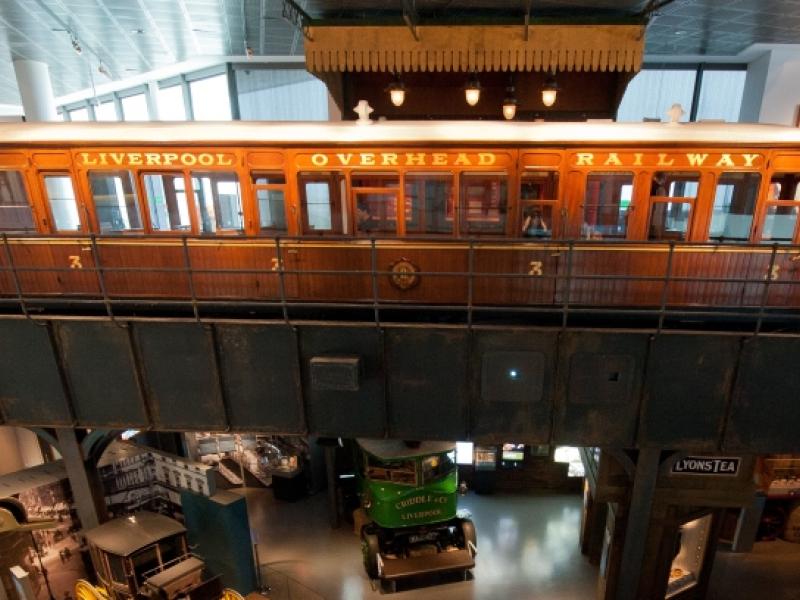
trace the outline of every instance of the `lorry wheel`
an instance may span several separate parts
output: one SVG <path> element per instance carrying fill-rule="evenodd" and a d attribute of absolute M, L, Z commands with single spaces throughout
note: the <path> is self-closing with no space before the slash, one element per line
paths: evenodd
<path fill-rule="evenodd" d="M 378 568 L 379 543 L 377 535 L 365 532 L 362 532 L 362 551 L 365 569 L 368 575 L 371 579 L 375 579 L 379 577 Z"/>
<path fill-rule="evenodd" d="M 477 544 L 475 528 L 473 522 L 469 519 L 462 519 L 461 524 L 461 530 L 464 541 L 465 550 L 466 548 L 474 558 L 477 553 Z"/>

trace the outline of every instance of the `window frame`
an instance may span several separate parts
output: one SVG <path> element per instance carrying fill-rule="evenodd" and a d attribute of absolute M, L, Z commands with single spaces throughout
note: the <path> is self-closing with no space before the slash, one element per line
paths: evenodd
<path fill-rule="evenodd" d="M 74 235 L 77 233 L 89 233 L 92 222 L 92 217 L 88 214 L 89 210 L 84 202 L 81 201 L 81 197 L 79 192 L 80 187 L 76 185 L 76 180 L 71 171 L 67 169 L 39 170 L 37 176 L 38 181 L 41 191 L 44 210 L 46 211 L 47 227 L 52 234 L 57 235 Z M 56 221 L 53 214 L 51 199 L 47 189 L 46 181 L 47 177 L 67 177 L 72 187 L 73 194 L 78 220 L 78 229 L 63 230 L 56 227 Z"/>
<path fill-rule="evenodd" d="M 658 243 L 681 242 L 686 242 L 692 239 L 694 221 L 697 208 L 698 197 L 700 197 L 703 179 L 701 171 L 673 170 L 660 170 L 651 172 L 649 179 L 650 183 L 650 191 L 647 197 L 647 205 L 646 224 L 644 234 L 644 239 L 648 242 Z M 669 203 L 685 204 L 689 204 L 689 214 L 687 220 L 687 225 L 682 239 L 672 239 L 668 238 L 652 239 L 650 233 L 653 220 L 653 208 L 658 204 L 671 204 Z M 671 174 L 681 174 L 692 175 L 696 177 L 697 195 L 693 197 L 685 196 L 653 195 L 652 188 L 657 173 L 666 173 L 668 180 Z M 685 181 L 690 181 L 687 177 Z"/>
<path fill-rule="evenodd" d="M 458 194 L 456 202 L 456 236 L 461 238 L 482 237 L 507 237 L 513 209 L 511 205 L 511 188 L 518 180 L 510 170 L 465 170 L 458 171 Z M 490 178 L 494 177 L 504 177 L 505 189 L 504 203 L 499 204 L 501 226 L 497 230 L 479 231 L 472 231 L 469 226 L 472 221 L 468 217 L 467 197 L 466 193 L 467 181 L 471 178 Z"/>
<path fill-rule="evenodd" d="M 191 178 L 186 170 L 137 170 L 137 183 L 141 189 L 141 200 L 140 205 L 146 221 L 146 230 L 149 235 L 167 236 L 184 235 L 198 235 L 199 227 L 199 216 L 193 202 L 193 191 L 190 186 L 191 182 Z M 179 176 L 183 178 L 184 182 L 184 192 L 186 196 L 187 208 L 190 224 L 189 230 L 155 230 L 152 225 L 150 210 L 150 201 L 144 181 L 144 177 L 150 175 L 173 176 Z"/>
<path fill-rule="evenodd" d="M 245 184 L 242 182 L 239 169 L 234 168 L 230 170 L 222 169 L 214 169 L 196 170 L 188 169 L 184 171 L 191 187 L 187 188 L 188 192 L 188 197 L 191 207 L 190 211 L 196 213 L 197 225 L 197 235 L 206 236 L 216 236 L 218 235 L 232 237 L 237 236 L 245 236 L 247 233 L 247 214 L 245 200 Z M 196 190 L 194 186 L 194 179 L 204 176 L 215 176 L 221 174 L 231 174 L 235 176 L 238 187 L 239 208 L 241 221 L 241 229 L 224 228 L 219 225 L 218 215 L 215 213 L 214 218 L 215 230 L 212 232 L 206 232 L 202 231 L 202 222 L 201 213 L 199 209 L 200 203 L 199 196 L 195 196 Z"/>
<path fill-rule="evenodd" d="M 251 193 L 251 200 L 255 217 L 254 229 L 257 235 L 288 235 L 290 228 L 290 206 L 288 196 L 288 179 L 284 171 L 275 169 L 249 170 L 249 174 Z M 284 214 L 285 226 L 283 230 L 275 228 L 265 228 L 261 226 L 261 209 L 258 194 L 259 190 L 272 191 L 280 191 L 283 195 Z M 254 181 L 261 175 L 269 176 L 272 175 L 279 175 L 283 178 L 284 183 L 259 184 Z M 246 213 L 246 207 L 243 208 Z"/>
<path fill-rule="evenodd" d="M 705 241 L 709 243 L 722 244 L 745 244 L 752 243 L 762 223 L 757 222 L 762 213 L 765 204 L 762 200 L 766 193 L 764 189 L 767 171 L 757 170 L 737 170 L 722 170 L 715 172 L 709 192 L 707 210 L 708 218 L 705 230 Z M 747 237 L 742 239 L 728 238 L 724 236 L 712 237 L 711 228 L 714 217 L 714 207 L 716 202 L 717 190 L 723 177 L 727 175 L 746 175 L 754 174 L 759 176 L 759 182 L 756 190 L 748 233 Z M 731 215 L 728 211 L 725 215 Z"/>
<path fill-rule="evenodd" d="M 348 209 L 347 204 L 342 197 L 343 183 L 345 184 L 344 194 L 348 194 L 346 172 L 336 170 L 320 171 L 308 170 L 302 171 L 298 170 L 296 174 L 298 201 L 300 216 L 299 223 L 300 227 L 299 234 L 311 236 L 341 236 L 348 235 L 348 228 L 349 220 L 346 214 Z M 331 230 L 320 230 L 310 229 L 308 219 L 306 188 L 305 184 L 310 182 L 327 183 L 330 192 L 329 203 L 331 210 Z"/>
<path fill-rule="evenodd" d="M 518 204 L 516 225 L 513 237 L 517 237 L 532 241 L 537 240 L 550 240 L 556 237 L 563 237 L 562 216 L 558 208 L 561 202 L 559 194 L 563 186 L 561 171 L 557 168 L 546 168 L 527 166 L 520 169 L 518 181 Z M 555 176 L 555 193 L 553 198 L 523 199 L 522 194 L 522 187 L 526 174 L 547 173 Z M 550 222 L 548 230 L 550 235 L 534 236 L 526 236 L 524 225 L 527 218 L 526 213 L 528 209 L 543 209 L 546 207 L 550 209 Z M 543 220 L 545 226 L 548 224 Z"/>
<path fill-rule="evenodd" d="M 761 196 L 763 200 L 758 208 L 758 225 L 756 229 L 754 239 L 755 243 L 764 244 L 793 245 L 797 245 L 800 234 L 800 199 L 771 199 L 770 192 L 774 176 L 784 174 L 795 174 L 799 179 L 795 188 L 795 197 L 800 193 L 800 170 L 791 171 L 789 170 L 770 170 L 765 173 L 768 177 L 762 178 L 762 184 L 766 188 Z M 792 207 L 797 209 L 797 215 L 795 219 L 793 234 L 791 239 L 787 241 L 775 241 L 773 238 L 768 240 L 763 238 L 764 230 L 767 218 L 767 212 L 771 206 L 780 207 Z"/>
<path fill-rule="evenodd" d="M 121 235 L 139 235 L 151 233 L 149 225 L 149 208 L 142 201 L 142 190 L 139 189 L 137 171 L 129 168 L 120 167 L 119 169 L 88 169 L 84 171 L 85 179 L 87 187 L 91 214 L 92 218 L 92 229 L 99 235 L 108 235 L 112 236 Z M 137 229 L 112 230 L 103 232 L 101 229 L 95 198 L 92 188 L 91 174 L 104 174 L 108 176 L 122 172 L 127 172 L 129 176 L 141 226 Z"/>
<path fill-rule="evenodd" d="M 25 234 L 32 234 L 40 232 L 40 221 L 35 204 L 27 178 L 27 174 L 25 170 L 11 167 L 2 167 L 0 172 L 16 172 L 20 179 L 23 191 L 24 191 L 26 204 L 30 212 L 32 226 L 30 230 L 19 230 L 3 229 L 0 225 L 0 233 Z M 8 205 L 11 206 L 23 206 L 21 205 Z"/>

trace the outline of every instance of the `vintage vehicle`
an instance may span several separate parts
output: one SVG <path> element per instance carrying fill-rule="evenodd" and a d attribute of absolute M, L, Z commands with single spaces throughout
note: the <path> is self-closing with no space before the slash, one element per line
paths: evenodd
<path fill-rule="evenodd" d="M 234 123 L 0 124 L 0 273 L 0 304 L 25 314 L 47 309 L 113 312 L 138 307 L 192 311 L 196 318 L 205 310 L 245 305 L 289 319 L 292 309 L 349 307 L 423 314 L 419 307 L 477 313 L 518 310 L 565 317 L 599 309 L 650 315 L 692 311 L 700 319 L 710 311 L 759 320 L 792 319 L 787 308 L 800 308 L 800 185 L 800 129 L 746 124 L 594 123 L 376 122 L 366 127 L 349 123 Z"/>
<path fill-rule="evenodd" d="M 466 515 L 457 512 L 457 471 L 454 459 L 455 444 L 447 442 L 406 442 L 398 440 L 358 440 L 359 451 L 357 475 L 362 508 L 368 521 L 361 527 L 362 550 L 365 568 L 370 577 L 392 582 L 402 578 L 437 572 L 466 572 L 473 568 L 477 548 L 474 524 Z"/>
<path fill-rule="evenodd" d="M 79 579 L 75 587 L 76 600 L 130 600 L 135 599 L 170 600 L 181 597 L 193 600 L 242 600 L 242 596 L 234 590 L 223 587 L 219 577 L 208 574 L 203 560 L 189 553 L 186 537 L 186 530 L 179 522 L 157 513 L 139 512 L 132 515 L 115 519 L 84 532 L 98 580 L 98 585 Z"/>

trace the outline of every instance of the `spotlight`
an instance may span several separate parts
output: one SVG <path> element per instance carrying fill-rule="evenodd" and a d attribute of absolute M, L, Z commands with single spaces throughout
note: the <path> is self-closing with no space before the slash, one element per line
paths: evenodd
<path fill-rule="evenodd" d="M 113 79 L 112 75 L 106 67 L 101 61 L 98 67 L 98 72 L 110 79 Z"/>
<path fill-rule="evenodd" d="M 545 106 L 550 107 L 556 102 L 557 95 L 559 88 L 555 78 L 555 70 L 552 75 L 548 77 L 542 89 L 542 101 Z"/>
<path fill-rule="evenodd" d="M 479 102 L 481 89 L 477 76 L 473 73 L 464 89 L 466 102 L 471 106 L 475 106 Z"/>
<path fill-rule="evenodd" d="M 389 93 L 392 104 L 398 107 L 404 103 L 406 93 L 406 89 L 399 74 L 395 74 L 394 80 L 386 89 Z"/>
<path fill-rule="evenodd" d="M 506 96 L 503 102 L 502 109 L 503 115 L 506 120 L 511 120 L 515 118 L 518 102 L 515 96 L 515 89 L 513 85 L 510 85 L 506 90 Z"/>
<path fill-rule="evenodd" d="M 79 42 L 75 36 L 71 34 L 71 43 L 74 50 L 78 55 L 82 54 L 82 48 Z"/>
<path fill-rule="evenodd" d="M 252 58 L 254 54 L 254 51 L 252 47 L 248 46 L 246 48 L 246 55 L 248 59 Z"/>

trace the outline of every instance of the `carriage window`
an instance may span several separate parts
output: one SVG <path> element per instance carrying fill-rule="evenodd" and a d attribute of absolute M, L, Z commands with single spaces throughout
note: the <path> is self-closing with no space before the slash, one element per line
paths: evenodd
<path fill-rule="evenodd" d="M 405 224 L 407 233 L 428 234 L 452 234 L 454 225 L 454 209 L 453 176 L 449 174 L 433 173 L 407 173 L 404 179 L 405 211 Z"/>
<path fill-rule="evenodd" d="M 90 186 L 100 233 L 141 230 L 142 225 L 133 177 L 129 171 L 106 171 L 100 172 L 94 171 L 89 173 Z"/>
<path fill-rule="evenodd" d="M 750 236 L 750 232 L 760 181 L 760 173 L 722 173 L 717 183 L 709 235 L 709 239 L 716 241 L 747 241 Z"/>
<path fill-rule="evenodd" d="M 302 173 L 298 175 L 303 223 L 303 233 L 342 233 L 344 229 L 344 215 L 341 210 L 340 196 L 341 190 L 334 185 L 339 176 L 335 174 L 325 173 Z M 343 188 L 344 180 L 339 178 L 339 185 Z"/>
<path fill-rule="evenodd" d="M 259 227 L 261 231 L 276 232 L 287 232 L 285 209 L 285 179 L 283 173 L 253 173 L 252 178 L 258 204 L 259 218 Z"/>
<path fill-rule="evenodd" d="M 461 177 L 461 196 L 460 200 L 461 222 L 461 232 L 468 234 L 502 234 L 505 230 L 507 207 L 507 177 L 505 173 L 464 173 Z"/>
<path fill-rule="evenodd" d="M 455 451 L 446 454 L 430 456 L 423 459 L 421 464 L 422 470 L 423 484 L 443 477 L 451 473 L 456 470 L 455 459 Z"/>
<path fill-rule="evenodd" d="M 521 213 L 522 217 L 520 231 L 521 235 L 527 237 L 547 238 L 552 237 L 553 213 L 555 202 L 558 197 L 558 171 L 526 171 L 522 176 L 520 190 Z"/>
<path fill-rule="evenodd" d="M 417 479 L 416 475 L 415 464 L 413 460 L 382 461 L 370 455 L 367 455 L 367 477 L 373 480 L 379 480 L 413 486 L 417 485 Z"/>
<path fill-rule="evenodd" d="M 798 201 L 800 201 L 800 174 L 790 173 L 774 173 L 771 178 L 763 227 L 760 240 L 773 243 L 792 243 L 798 216 Z"/>
<path fill-rule="evenodd" d="M 362 174 L 354 173 L 351 177 L 351 185 L 354 197 L 355 223 L 358 233 L 397 233 L 397 209 L 399 182 L 397 175 L 392 173 L 386 174 Z"/>
<path fill-rule="evenodd" d="M 137 583 L 141 585 L 144 579 L 143 576 L 147 572 L 157 568 L 160 566 L 156 546 L 153 545 L 142 550 L 133 555 L 131 558 L 133 564 L 134 572 Z"/>
<path fill-rule="evenodd" d="M 32 211 L 24 185 L 21 173 L 17 171 L 0 171 L 0 231 L 12 231 L 25 232 L 36 231 Z"/>
<path fill-rule="evenodd" d="M 44 179 L 46 194 L 51 211 L 55 230 L 60 231 L 76 231 L 80 229 L 81 225 L 72 181 L 70 176 L 66 174 L 45 175 Z"/>
<path fill-rule="evenodd" d="M 625 238 L 627 230 L 627 221 L 633 195 L 633 174 L 629 172 L 609 172 L 607 173 L 590 173 L 587 177 L 584 201 L 583 224 L 582 235 L 588 239 Z"/>
<path fill-rule="evenodd" d="M 648 240 L 667 240 L 684 241 L 687 235 L 692 205 L 697 196 L 699 185 L 699 173 L 693 172 L 673 172 L 661 171 L 655 173 L 651 183 Z"/>
<path fill-rule="evenodd" d="M 146 174 L 143 178 L 144 188 L 149 210 L 151 228 L 155 231 L 186 231 L 191 229 L 191 224 L 185 187 L 185 181 L 182 174 Z"/>
<path fill-rule="evenodd" d="M 111 577 L 113 581 L 127 586 L 127 577 L 124 566 L 124 559 L 119 556 L 107 553 L 102 553 L 107 559 Z"/>
<path fill-rule="evenodd" d="M 232 230 L 240 232 L 243 230 L 243 219 L 240 190 L 238 179 L 236 173 L 222 172 L 196 173 L 192 172 L 192 181 L 195 203 L 199 213 L 202 233 L 213 233 L 219 230 Z"/>

